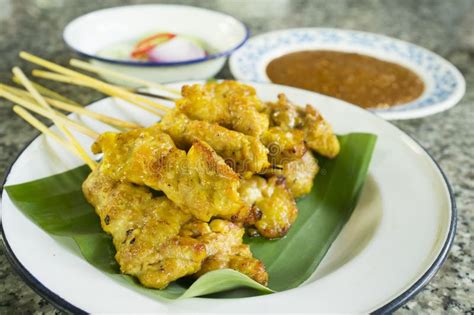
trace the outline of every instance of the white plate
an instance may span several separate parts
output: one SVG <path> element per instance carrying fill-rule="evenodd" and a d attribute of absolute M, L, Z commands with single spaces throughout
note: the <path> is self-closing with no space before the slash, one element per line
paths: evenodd
<path fill-rule="evenodd" d="M 372 110 L 385 119 L 406 119 L 417 118 L 434 114 L 448 109 L 456 105 L 465 93 L 465 82 L 461 73 L 448 61 L 436 54 L 423 48 L 407 42 L 381 35 L 357 31 L 325 28 L 302 28 L 300 29 L 290 29 L 266 33 L 252 38 L 241 48 L 231 56 L 230 61 L 231 72 L 236 79 L 240 80 L 258 82 L 271 82 L 266 73 L 266 67 L 271 60 L 287 53 L 304 50 L 333 50 L 360 53 L 400 64 L 412 70 L 422 78 L 425 84 L 425 91 L 420 97 L 411 102 L 386 109 Z"/>
<path fill-rule="evenodd" d="M 352 217 L 342 231 L 314 275 L 303 285 L 295 289 L 264 296 L 239 299 L 220 299 L 198 298 L 169 302 L 159 302 L 121 285 L 87 263 L 76 250 L 69 249 L 70 242 L 64 239 L 53 239 L 23 215 L 12 203 L 4 190 L 2 197 L 2 210 L 3 233 L 8 255 L 17 270 L 34 289 L 60 307 L 77 312 L 82 311 L 95 313 L 126 312 L 217 312 L 221 313 L 234 312 L 350 312 L 391 311 L 403 304 L 429 281 L 445 259 L 455 232 L 455 206 L 448 182 L 435 162 L 416 142 L 391 124 L 364 110 L 336 99 L 298 89 L 268 84 L 253 84 L 263 100 L 275 100 L 278 93 L 283 92 L 293 101 L 299 104 L 315 104 L 333 125 L 337 133 L 366 132 L 377 134 L 378 139 L 361 199 Z M 47 138 L 40 136 L 32 141 L 21 153 L 7 172 L 5 185 L 20 183 L 67 170 L 82 163 Z M 145 112 L 107 98 L 92 104 L 90 109 L 150 125 L 156 119 Z M 84 119 L 86 123 L 101 131 L 108 129 L 104 125 Z M 79 136 L 84 145 L 91 145 L 91 139 Z M 305 244 L 300 244 L 302 252 Z"/>

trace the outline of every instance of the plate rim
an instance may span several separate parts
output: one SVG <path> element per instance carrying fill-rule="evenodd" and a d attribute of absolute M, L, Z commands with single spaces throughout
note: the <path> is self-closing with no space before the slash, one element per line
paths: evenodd
<path fill-rule="evenodd" d="M 5 251 L 5 255 L 12 268 L 29 287 L 36 293 L 62 311 L 72 312 L 74 314 L 87 314 L 87 312 L 67 301 L 42 284 L 39 280 L 34 277 L 15 255 L 13 250 L 10 245 L 4 231 L 3 220 L 0 220 L 0 232 L 3 240 L 2 245 Z M 5 190 L 5 184 L 13 166 L 18 159 L 22 154 L 42 133 L 36 131 L 36 134 L 21 148 L 19 152 L 12 157 L 5 168 L 0 184 L 0 196 L 2 196 Z M 53 126 L 53 123 L 44 124 L 49 128 Z"/>
<path fill-rule="evenodd" d="M 385 304 L 372 311 L 371 314 L 385 314 L 394 312 L 419 293 L 433 278 L 447 259 L 455 237 L 457 224 L 457 207 L 453 190 L 449 180 L 439 164 L 428 150 L 417 140 L 403 130 L 394 125 L 388 121 L 386 121 L 416 143 L 428 156 L 440 173 L 448 191 L 450 203 L 450 223 L 445 240 L 439 253 L 427 270 L 413 284 L 391 300 Z M 71 312 L 75 314 L 87 314 L 87 312 L 69 302 L 48 288 L 32 275 L 16 256 L 7 239 L 3 226 L 3 221 L 0 221 L 0 232 L 2 236 L 5 254 L 14 271 L 21 277 L 23 281 L 39 295 L 61 310 Z M 9 161 L 0 181 L 0 197 L 4 192 L 5 184 L 13 166 L 21 155 L 31 144 L 35 140 L 43 134 L 37 132 Z M 366 111 L 379 119 L 384 120 L 383 118 L 370 111 Z M 110 97 L 104 97 L 88 104 L 87 106 Z M 262 84 L 269 84 L 264 83 L 248 81 L 243 82 Z M 53 123 L 48 123 L 47 127 L 53 126 Z"/>
<path fill-rule="evenodd" d="M 369 110 L 386 120 L 403 120 L 414 119 L 429 116 L 443 112 L 457 105 L 464 96 L 466 91 L 466 82 L 464 77 L 460 70 L 451 62 L 437 53 L 429 49 L 417 44 L 401 39 L 380 33 L 354 29 L 327 27 L 295 27 L 289 28 L 273 30 L 255 35 L 249 38 L 245 45 L 241 47 L 232 54 L 229 59 L 229 66 L 232 76 L 237 80 L 265 84 L 265 83 L 276 84 L 270 81 L 257 81 L 237 76 L 236 74 L 241 72 L 236 65 L 236 55 L 252 41 L 265 36 L 279 34 L 291 31 L 332 31 L 348 33 L 356 33 L 373 35 L 393 41 L 416 47 L 416 48 L 434 55 L 447 65 L 453 72 L 460 87 L 454 91 L 450 98 L 423 108 L 416 108 L 404 111 L 396 111 L 388 109 L 379 110 L 375 109 Z M 306 90 L 310 92 L 317 93 L 317 92 Z M 402 106 L 406 104 L 399 104 Z"/>

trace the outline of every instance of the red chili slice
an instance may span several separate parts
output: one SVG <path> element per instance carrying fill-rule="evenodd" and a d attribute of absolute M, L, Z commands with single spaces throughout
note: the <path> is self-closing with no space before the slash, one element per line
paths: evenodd
<path fill-rule="evenodd" d="M 158 45 L 163 43 L 175 37 L 177 34 L 169 33 L 159 33 L 148 37 L 138 42 L 135 46 L 131 54 L 132 58 L 139 59 L 146 59 L 148 52 L 152 49 Z"/>

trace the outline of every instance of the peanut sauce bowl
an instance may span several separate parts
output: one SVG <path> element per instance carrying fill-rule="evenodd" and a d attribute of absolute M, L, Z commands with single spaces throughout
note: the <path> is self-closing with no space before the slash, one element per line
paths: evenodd
<path fill-rule="evenodd" d="M 6 190 L 2 192 L 1 208 L 2 232 L 6 254 L 14 268 L 33 289 L 60 308 L 76 314 L 87 313 L 268 313 L 369 313 L 390 313 L 405 303 L 424 287 L 439 269 L 447 256 L 456 231 L 456 209 L 453 193 L 447 180 L 439 166 L 423 148 L 400 129 L 368 111 L 334 98 L 296 88 L 272 84 L 250 83 L 263 101 L 274 101 L 279 93 L 284 93 L 295 104 L 314 104 L 333 126 L 336 133 L 367 132 L 377 135 L 377 141 L 361 196 L 356 208 L 316 270 L 305 282 L 296 288 L 271 294 L 242 298 L 215 298 L 205 297 L 170 300 L 160 299 L 127 286 L 112 275 L 95 268 L 83 258 L 72 240 L 60 236 L 52 237 L 30 220 L 13 202 Z M 25 182 L 63 172 L 81 165 L 81 161 L 51 139 L 41 135 L 32 140 L 19 154 L 5 172 L 4 186 Z M 142 109 L 131 106 L 120 100 L 106 98 L 87 106 L 91 110 L 147 126 L 155 123 L 157 119 Z M 98 132 L 110 130 L 108 126 L 92 119 L 71 115 L 71 119 L 77 119 Z M 83 147 L 88 147 L 93 142 L 89 137 L 77 134 L 77 138 Z M 306 244 L 294 244 L 304 253 Z M 182 84 L 174 84 L 172 88 L 180 88 Z"/>
<path fill-rule="evenodd" d="M 293 53 L 307 51 L 330 51 L 355 54 L 375 58 L 382 62 L 386 62 L 403 67 L 413 73 L 421 80 L 424 87 L 417 97 L 405 102 L 400 102 L 395 105 L 373 108 L 367 108 L 385 119 L 389 120 L 418 118 L 442 112 L 456 105 L 465 93 L 465 80 L 457 68 L 444 58 L 422 47 L 403 41 L 382 35 L 358 31 L 324 28 L 301 28 L 297 29 L 289 29 L 262 34 L 252 38 L 242 47 L 233 54 L 230 59 L 230 68 L 233 75 L 236 79 L 264 83 L 272 82 L 267 72 L 269 64 L 278 58 Z M 297 87 L 301 86 L 285 83 Z"/>

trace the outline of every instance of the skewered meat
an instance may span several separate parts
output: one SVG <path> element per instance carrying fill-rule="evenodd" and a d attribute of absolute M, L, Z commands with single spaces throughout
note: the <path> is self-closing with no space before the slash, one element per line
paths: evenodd
<path fill-rule="evenodd" d="M 215 216 L 226 218 L 234 216 L 242 217 L 249 213 L 249 207 L 244 204 L 239 195 L 238 190 L 240 184 L 239 177 L 215 152 L 210 146 L 201 141 L 195 141 L 188 152 L 176 148 L 170 137 L 155 127 L 137 129 L 123 133 L 106 132 L 99 137 L 93 146 L 93 153 L 103 153 L 102 169 L 105 174 L 116 180 L 125 181 L 141 185 L 145 185 L 153 189 L 163 191 L 169 199 L 181 208 L 190 211 L 192 215 L 203 221 L 208 221 Z"/>
<path fill-rule="evenodd" d="M 167 114 L 157 126 L 170 135 L 178 147 L 188 149 L 196 139 L 207 143 L 221 156 L 225 159 L 226 163 L 230 166 L 237 172 L 241 174 L 260 172 L 269 166 L 267 155 L 268 150 L 257 138 L 240 133 L 206 121 L 190 120 L 187 116 L 177 111 Z"/>
<path fill-rule="evenodd" d="M 103 153 L 103 159 L 98 170 L 94 171 L 83 184 L 84 194 L 100 216 L 103 229 L 112 235 L 117 252 L 116 258 L 123 272 L 137 277 L 146 287 L 163 288 L 176 279 L 189 275 L 199 276 L 216 269 L 229 268 L 242 272 L 262 284 L 268 284 L 268 275 L 262 263 L 252 255 L 248 246 L 243 243 L 244 227 L 254 227 L 262 237 L 273 239 L 284 236 L 296 219 L 298 212 L 294 198 L 308 193 L 312 187 L 314 177 L 319 170 L 318 164 L 307 147 L 322 155 L 332 158 L 339 153 L 339 143 L 330 126 L 316 110 L 309 106 L 304 109 L 299 108 L 289 102 L 283 94 L 279 96 L 278 102 L 265 104 L 258 99 L 253 88 L 234 82 L 221 82 L 183 87 L 183 98 L 177 101 L 177 110 L 165 116 L 161 122 L 152 127 L 137 129 L 123 133 L 106 133 L 101 135 L 93 146 L 93 153 Z M 163 191 L 166 196 L 154 197 L 151 189 Z M 269 169 L 270 164 L 283 166 L 280 170 Z"/>
<path fill-rule="evenodd" d="M 333 158 L 337 156 L 340 150 L 340 145 L 336 136 L 333 132 L 331 126 L 314 107 L 307 105 L 304 111 L 304 125 L 303 129 L 305 133 L 305 140 L 309 148 L 326 157 Z"/>
<path fill-rule="evenodd" d="M 292 193 L 295 199 L 307 194 L 310 192 L 313 186 L 314 179 L 319 170 L 319 167 L 316 160 L 310 151 L 309 151 L 304 154 L 302 158 L 283 165 L 282 175 L 286 178 L 286 184 Z"/>
<path fill-rule="evenodd" d="M 123 273 L 135 276 L 147 287 L 164 288 L 171 282 L 179 278 L 193 274 L 200 276 L 207 272 L 218 269 L 229 268 L 239 271 L 265 285 L 269 278 L 262 263 L 253 257 L 247 245 L 242 243 L 244 229 L 228 221 L 217 219 L 208 224 L 197 220 L 188 213 L 180 209 L 166 197 L 154 197 L 149 188 L 114 180 L 102 172 L 100 168 L 91 173 L 83 184 L 83 191 L 86 198 L 95 208 L 100 218 L 103 230 L 112 235 L 114 245 L 117 251 L 115 257 Z"/>
<path fill-rule="evenodd" d="M 285 95 L 281 93 L 278 96 L 277 102 L 267 102 L 267 109 L 270 119 L 270 126 L 278 126 L 282 128 L 289 129 L 302 129 L 304 125 L 304 121 L 302 116 L 298 107 L 291 103 Z"/>
<path fill-rule="evenodd" d="M 267 103 L 271 121 L 271 125 L 280 127 L 286 129 L 299 129 L 304 131 L 304 136 L 306 143 L 309 148 L 322 155 L 333 159 L 339 152 L 340 146 L 337 138 L 328 122 L 322 116 L 318 111 L 311 106 L 307 105 L 305 109 L 299 108 L 290 102 L 284 94 L 279 94 L 277 103 Z"/>
<path fill-rule="evenodd" d="M 219 269 L 228 268 L 236 270 L 248 276 L 263 285 L 267 285 L 268 281 L 268 275 L 262 262 L 253 257 L 248 245 L 243 244 L 242 240 L 245 230 L 238 225 L 224 220 L 216 219 L 208 223 L 197 221 L 192 221 L 183 226 L 180 235 L 196 238 L 206 246 L 207 258 L 203 261 L 201 269 L 195 275 L 200 276 L 210 271 Z"/>
<path fill-rule="evenodd" d="M 184 276 L 196 273 L 201 267 L 201 263 L 206 257 L 206 250 L 204 244 L 188 236 L 179 236 L 180 227 L 192 218 L 190 214 L 183 212 L 168 199 L 164 197 L 153 198 L 152 193 L 145 187 L 141 187 L 128 183 L 116 181 L 102 173 L 102 167 L 97 170 L 92 172 L 83 184 L 83 191 L 86 198 L 95 208 L 100 218 L 102 229 L 112 235 L 114 245 L 117 251 L 115 258 L 119 264 L 122 272 L 137 277 L 144 286 L 155 288 L 164 288 L 171 282 Z"/>
<path fill-rule="evenodd" d="M 191 119 L 216 123 L 229 129 L 260 138 L 270 151 L 270 163 L 275 164 L 281 164 L 282 159 L 291 161 L 299 158 L 305 153 L 305 140 L 307 146 L 320 154 L 331 158 L 336 156 L 339 151 L 339 144 L 337 138 L 333 133 L 331 127 L 315 109 L 309 106 L 305 109 L 299 108 L 289 102 L 285 95 L 280 94 L 277 102 L 264 104 L 256 96 L 255 90 L 251 87 L 234 81 L 224 81 L 220 83 L 213 82 L 201 85 L 184 86 L 182 90 L 183 98 L 176 102 L 176 108 Z M 279 154 L 273 157 L 270 144 L 278 147 Z M 269 128 L 270 125 L 277 128 Z"/>
<path fill-rule="evenodd" d="M 176 102 L 176 107 L 182 112 L 192 119 L 207 121 L 212 123 L 216 123 L 227 128 L 241 132 L 245 134 L 258 137 L 269 128 L 269 119 L 267 115 L 262 112 L 266 106 L 258 99 L 254 88 L 234 81 L 225 81 L 220 83 L 213 82 L 202 85 L 197 84 L 189 86 L 183 86 L 182 93 L 183 98 Z"/>
<path fill-rule="evenodd" d="M 284 129 L 280 127 L 272 127 L 261 136 L 262 141 L 268 149 L 269 153 L 268 159 L 272 165 L 282 165 L 301 158 L 307 150 L 304 140 L 304 133 L 302 130 L 292 129 Z"/>
<path fill-rule="evenodd" d="M 262 236 L 266 238 L 276 238 L 284 236 L 296 219 L 298 212 L 294 198 L 289 190 L 286 186 L 284 177 L 273 176 L 268 179 L 258 176 L 254 176 L 249 179 L 244 179 L 239 190 L 242 197 L 245 202 L 255 208 L 257 212 L 261 212 L 261 217 L 255 222 L 255 227 Z"/>

